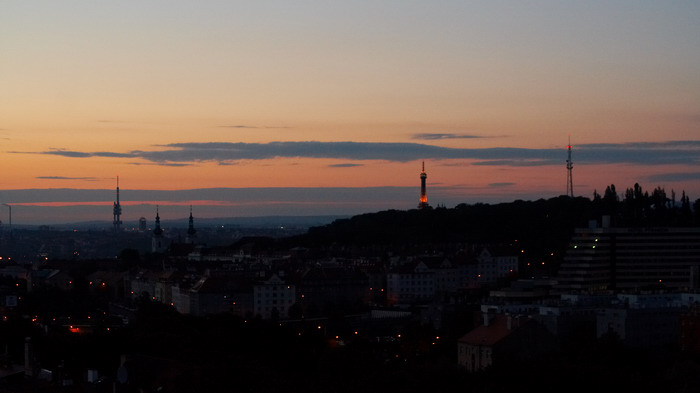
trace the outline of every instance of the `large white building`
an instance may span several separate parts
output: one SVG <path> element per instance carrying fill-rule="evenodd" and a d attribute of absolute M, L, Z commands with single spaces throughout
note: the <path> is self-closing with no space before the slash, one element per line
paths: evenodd
<path fill-rule="evenodd" d="M 496 284 L 498 280 L 512 276 L 517 274 L 519 266 L 519 256 L 510 249 L 489 248 L 484 247 L 476 257 L 476 263 L 472 263 L 461 266 L 460 270 L 461 286 L 468 288 L 476 288 Z"/>
<path fill-rule="evenodd" d="M 442 261 L 428 265 L 428 263 L 421 261 L 406 264 L 395 269 L 387 274 L 387 300 L 389 304 L 407 304 L 432 300 L 437 294 L 453 292 L 457 290 L 459 285 L 458 275 L 458 271 L 449 260 L 442 260 Z"/>
<path fill-rule="evenodd" d="M 264 319 L 269 319 L 274 316 L 285 318 L 288 316 L 289 308 L 296 302 L 295 291 L 295 286 L 287 284 L 278 276 L 273 274 L 271 277 L 254 285 L 253 290 L 253 311 L 255 315 L 258 315 Z"/>

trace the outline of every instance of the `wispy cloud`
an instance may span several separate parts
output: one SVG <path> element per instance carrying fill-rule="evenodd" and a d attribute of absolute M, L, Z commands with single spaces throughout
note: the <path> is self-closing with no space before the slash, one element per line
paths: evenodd
<path fill-rule="evenodd" d="M 469 134 L 447 133 L 421 133 L 413 135 L 412 139 L 421 140 L 433 140 L 456 139 L 466 139 L 485 138 L 482 136 Z"/>
<path fill-rule="evenodd" d="M 45 180 L 77 180 L 90 181 L 94 181 L 101 180 L 95 177 L 77 177 L 55 176 L 37 176 L 36 179 Z"/>
<path fill-rule="evenodd" d="M 99 157 L 122 158 L 131 158 L 138 157 L 138 155 L 131 153 L 105 152 L 84 152 L 74 151 L 63 149 L 51 149 L 51 150 L 40 152 L 40 154 L 53 155 L 75 158 Z"/>
<path fill-rule="evenodd" d="M 490 187 L 500 188 L 503 187 L 509 187 L 517 185 L 515 184 L 517 183 L 509 182 L 497 182 L 495 183 L 491 183 L 487 185 Z"/>
<path fill-rule="evenodd" d="M 223 165 L 230 165 L 241 160 L 260 160 L 278 158 L 328 158 L 357 161 L 372 160 L 381 160 L 397 162 L 408 162 L 419 159 L 445 160 L 450 159 L 469 160 L 474 165 L 501 166 L 535 166 L 562 165 L 566 159 L 566 148 L 529 148 L 507 147 L 479 148 L 451 148 L 417 143 L 330 142 L 307 141 L 302 142 L 236 143 L 229 142 L 189 143 L 176 143 L 157 146 L 155 150 L 136 150 L 129 152 L 85 152 L 62 149 L 53 149 L 32 154 L 45 154 L 76 158 L 102 157 L 140 159 L 158 165 L 177 166 L 190 165 L 201 162 L 217 162 Z M 662 165 L 677 164 L 694 165 L 700 163 L 700 140 L 685 141 L 639 142 L 609 144 L 605 143 L 585 144 L 574 146 L 573 160 L 575 164 L 617 164 Z"/>
<path fill-rule="evenodd" d="M 166 150 L 131 152 L 135 155 L 152 162 L 173 162 L 232 161 L 244 159 L 251 160 L 304 157 L 305 158 L 330 158 L 356 160 L 382 160 L 400 162 L 408 162 L 421 158 L 444 159 L 464 159 L 487 160 L 504 158 L 538 160 L 553 158 L 557 155 L 561 155 L 561 151 L 550 149 L 500 148 L 470 149 L 463 149 L 443 147 L 413 143 L 333 142 L 308 141 L 304 142 L 236 143 L 219 142 L 201 143 L 178 143 L 165 145 Z"/>
<path fill-rule="evenodd" d="M 243 125 L 222 125 L 217 127 L 222 128 L 226 128 L 245 129 L 290 129 L 293 127 L 281 126 L 263 126 Z"/>
<path fill-rule="evenodd" d="M 129 164 L 131 165 L 140 166 L 159 166 L 180 167 L 185 167 L 192 166 L 195 164 L 185 163 L 147 163 L 133 162 Z M 225 163 L 221 163 L 221 165 L 230 165 L 232 164 Z"/>
<path fill-rule="evenodd" d="M 365 166 L 362 164 L 347 163 L 344 163 L 340 164 L 335 164 L 329 165 L 329 167 L 336 168 L 343 168 L 354 167 Z"/>
<path fill-rule="evenodd" d="M 700 180 L 700 172 L 681 172 L 677 173 L 663 173 L 651 175 L 646 177 L 646 181 L 651 182 L 675 182 L 696 181 Z"/>
<path fill-rule="evenodd" d="M 479 161 L 472 163 L 473 165 L 484 166 L 500 166 L 523 167 L 541 166 L 554 165 L 558 165 L 563 161 L 560 159 L 504 159 L 502 160 L 487 160 Z"/>
<path fill-rule="evenodd" d="M 588 163 L 624 163 L 646 165 L 693 164 L 700 162 L 700 140 L 680 140 L 676 141 L 642 142 L 585 144 L 573 147 L 579 162 Z"/>

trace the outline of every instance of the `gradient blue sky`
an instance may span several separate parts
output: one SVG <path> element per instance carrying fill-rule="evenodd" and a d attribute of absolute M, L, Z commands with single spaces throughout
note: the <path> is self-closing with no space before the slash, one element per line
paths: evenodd
<path fill-rule="evenodd" d="M 192 203 L 202 216 L 237 216 L 275 214 L 353 214 L 390 208 L 407 209 L 417 206 L 420 164 L 426 161 L 430 203 L 490 202 L 554 197 L 566 192 L 566 148 L 570 134 L 574 150 L 574 193 L 589 196 L 614 182 L 621 190 L 637 182 L 649 190 L 659 185 L 700 199 L 700 1 L 529 1 L 295 1 L 2 1 L 0 7 L 0 164 L 4 170 L 0 188 L 0 202 L 15 205 L 13 221 L 31 223 L 110 218 L 116 175 L 120 175 L 125 221 L 149 214 L 155 204 L 172 207 L 172 214 L 186 216 Z"/>

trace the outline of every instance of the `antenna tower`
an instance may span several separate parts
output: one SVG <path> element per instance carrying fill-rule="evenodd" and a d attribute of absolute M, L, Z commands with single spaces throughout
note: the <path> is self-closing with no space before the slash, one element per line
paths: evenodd
<path fill-rule="evenodd" d="M 426 186 L 426 181 L 427 175 L 425 171 L 425 166 L 423 161 L 422 166 L 422 170 L 420 174 L 421 184 L 420 203 L 419 201 L 418 208 L 421 209 L 429 208 L 429 205 L 427 201 Z"/>
<path fill-rule="evenodd" d="M 121 223 L 122 225 L 121 217 L 122 209 L 120 205 L 119 196 L 119 177 L 117 177 L 116 200 L 113 207 L 113 217 L 114 215 L 113 221 L 114 231 L 118 233 L 121 229 Z"/>
<path fill-rule="evenodd" d="M 572 170 L 573 166 L 571 154 L 572 156 L 572 146 L 570 140 L 570 134 L 569 136 L 568 153 L 568 157 L 566 162 L 567 164 L 566 169 L 567 167 L 567 196 L 574 197 L 573 189 L 572 172 Z"/>

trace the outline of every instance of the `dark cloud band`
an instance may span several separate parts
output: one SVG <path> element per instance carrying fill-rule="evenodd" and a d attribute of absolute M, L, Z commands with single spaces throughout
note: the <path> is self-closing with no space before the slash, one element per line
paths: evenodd
<path fill-rule="evenodd" d="M 223 164 L 230 164 L 240 160 L 258 160 L 278 158 L 330 158 L 356 161 L 375 160 L 406 162 L 421 159 L 454 159 L 473 160 L 475 165 L 502 166 L 535 166 L 558 165 L 565 162 L 565 148 L 553 148 L 539 149 L 506 147 L 486 148 L 450 148 L 417 143 L 324 142 L 307 141 L 301 142 L 241 143 L 221 142 L 197 143 L 176 143 L 159 146 L 160 150 L 137 150 L 126 153 L 112 152 L 84 152 L 61 149 L 54 149 L 39 153 L 76 158 L 99 157 L 143 159 L 154 164 L 176 166 L 211 161 Z M 641 165 L 698 164 L 700 160 L 700 141 L 666 141 L 662 142 L 639 142 L 615 144 L 586 144 L 574 146 L 574 164 L 636 164 Z"/>
<path fill-rule="evenodd" d="M 99 180 L 98 178 L 94 177 L 76 177 L 54 176 L 39 176 L 35 178 L 37 179 L 44 180 L 74 180 L 91 181 L 95 181 Z"/>

